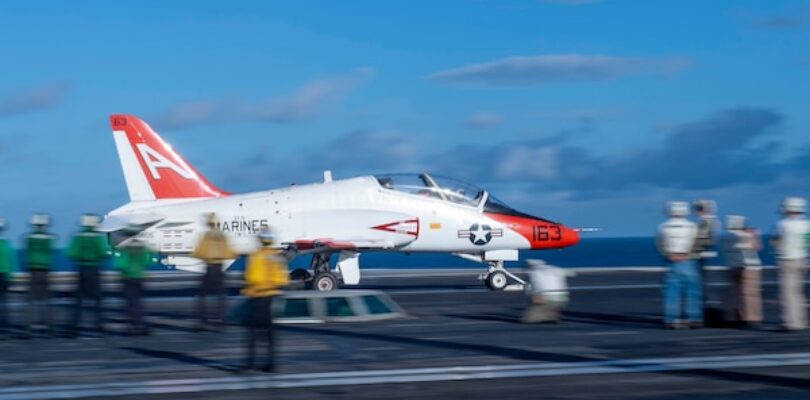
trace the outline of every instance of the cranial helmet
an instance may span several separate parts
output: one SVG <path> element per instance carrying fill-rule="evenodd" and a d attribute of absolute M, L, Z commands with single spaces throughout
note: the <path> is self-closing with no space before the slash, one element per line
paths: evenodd
<path fill-rule="evenodd" d="M 46 214 L 33 214 L 30 220 L 30 224 L 34 226 L 46 226 L 50 225 L 50 217 Z"/>
<path fill-rule="evenodd" d="M 689 215 L 689 207 L 686 202 L 678 201 L 672 201 L 667 204 L 667 214 L 671 217 L 685 217 Z"/>
<path fill-rule="evenodd" d="M 534 270 L 541 269 L 547 266 L 547 264 L 544 260 L 536 259 L 531 259 L 526 261 L 526 269 L 530 270 Z"/>
<path fill-rule="evenodd" d="M 805 213 L 806 207 L 806 200 L 802 198 L 798 197 L 787 197 L 783 202 L 781 209 L 783 213 L 798 213 L 800 214 Z"/>
<path fill-rule="evenodd" d="M 219 223 L 219 219 L 215 213 L 208 213 L 205 218 L 206 222 L 209 226 L 214 226 L 218 224 Z"/>
<path fill-rule="evenodd" d="M 260 231 L 258 235 L 258 239 L 264 244 L 272 244 L 275 240 L 275 236 L 272 230 L 268 228 L 265 228 Z"/>
<path fill-rule="evenodd" d="M 710 214 L 714 214 L 717 210 L 717 206 L 715 201 L 711 200 L 707 200 L 703 199 L 704 200 L 698 200 L 694 202 L 694 208 L 696 212 L 704 212 Z"/>
<path fill-rule="evenodd" d="M 93 214 L 83 214 L 80 218 L 80 226 L 86 228 L 95 228 L 99 224 L 100 220 L 100 216 Z"/>
<path fill-rule="evenodd" d="M 728 229 L 733 230 L 740 230 L 745 228 L 746 219 L 744 216 L 734 215 L 728 215 L 727 218 L 726 225 Z"/>

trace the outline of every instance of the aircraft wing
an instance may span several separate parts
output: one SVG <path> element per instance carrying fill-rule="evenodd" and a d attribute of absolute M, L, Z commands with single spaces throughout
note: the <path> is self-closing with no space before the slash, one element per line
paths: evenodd
<path fill-rule="evenodd" d="M 132 225 L 144 225 L 156 223 L 165 218 L 164 216 L 158 214 L 146 213 L 139 213 L 135 214 L 106 216 L 102 222 L 96 227 L 96 230 L 102 232 L 115 232 Z"/>

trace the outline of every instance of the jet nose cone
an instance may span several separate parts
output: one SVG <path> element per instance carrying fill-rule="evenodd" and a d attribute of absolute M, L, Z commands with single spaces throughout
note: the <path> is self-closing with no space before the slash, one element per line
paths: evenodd
<path fill-rule="evenodd" d="M 572 246 L 580 242 L 580 236 L 578 231 L 567 227 L 561 226 L 562 235 L 561 246 L 564 247 Z"/>

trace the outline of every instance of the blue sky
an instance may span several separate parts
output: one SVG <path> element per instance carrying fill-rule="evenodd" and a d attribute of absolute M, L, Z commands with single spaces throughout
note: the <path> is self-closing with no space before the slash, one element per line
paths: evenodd
<path fill-rule="evenodd" d="M 810 45 L 810 1 L 676 1 L 566 0 L 502 1 L 469 1 L 225 2 L 5 2 L 0 8 L 0 166 L 0 213 L 10 220 L 14 235 L 22 233 L 30 212 L 50 211 L 60 234 L 70 233 L 80 212 L 104 212 L 128 201 L 107 121 L 109 113 L 125 112 L 143 117 L 211 181 L 235 193 L 319 180 L 321 169 L 332 169 L 337 178 L 383 172 L 424 170 L 467 180 L 487 188 L 516 208 L 573 225 L 605 227 L 604 236 L 651 234 L 667 199 L 717 198 L 722 213 L 742 213 L 766 231 L 773 225 L 777 201 L 787 195 L 810 196 Z"/>

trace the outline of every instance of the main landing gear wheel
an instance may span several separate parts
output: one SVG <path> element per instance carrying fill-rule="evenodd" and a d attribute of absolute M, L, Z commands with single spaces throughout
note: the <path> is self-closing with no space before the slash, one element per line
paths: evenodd
<path fill-rule="evenodd" d="M 338 285 L 337 279 L 333 273 L 329 272 L 320 272 L 315 275 L 312 280 L 312 286 L 313 290 L 326 292 L 331 291 L 337 289 Z"/>
<path fill-rule="evenodd" d="M 505 273 L 499 271 L 495 271 L 490 273 L 486 276 L 485 282 L 487 287 L 491 290 L 495 291 L 499 291 L 504 290 L 508 283 L 508 279 Z"/>

